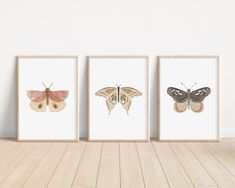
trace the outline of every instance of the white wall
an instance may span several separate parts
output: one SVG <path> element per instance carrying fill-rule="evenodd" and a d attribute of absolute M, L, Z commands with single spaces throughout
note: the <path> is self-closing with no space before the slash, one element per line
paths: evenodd
<path fill-rule="evenodd" d="M 221 59 L 221 110 L 221 129 L 223 137 L 235 137 L 235 69 L 235 40 L 234 17 L 235 8 L 232 0 L 109 0 L 14 0 L 0 0 L 0 105 L 0 137 L 14 137 L 16 133 L 16 55 L 79 55 L 80 59 L 80 118 L 80 136 L 87 137 L 87 78 L 86 55 L 126 55 L 145 54 L 150 56 L 151 80 L 151 136 L 156 137 L 156 62 L 156 55 L 181 54 L 187 54 L 220 55 Z"/>

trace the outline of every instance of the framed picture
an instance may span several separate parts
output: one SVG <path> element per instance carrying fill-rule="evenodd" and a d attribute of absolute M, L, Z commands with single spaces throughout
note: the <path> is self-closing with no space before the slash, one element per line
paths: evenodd
<path fill-rule="evenodd" d="M 160 56 L 158 59 L 159 81 L 158 90 L 158 136 L 159 140 L 164 141 L 168 140 L 171 141 L 215 141 L 219 140 L 219 57 L 215 56 Z"/>
<path fill-rule="evenodd" d="M 79 139 L 78 128 L 78 90 L 77 67 L 78 62 L 77 57 L 73 56 L 17 56 L 18 76 L 18 107 L 17 130 L 17 137 L 19 141 L 55 141 L 59 140 L 66 141 L 74 141 Z"/>
<path fill-rule="evenodd" d="M 148 56 L 143 56 L 93 56 L 88 57 L 89 71 L 89 123 L 89 140 L 96 141 L 138 141 L 149 140 L 149 97 L 148 74 Z"/>

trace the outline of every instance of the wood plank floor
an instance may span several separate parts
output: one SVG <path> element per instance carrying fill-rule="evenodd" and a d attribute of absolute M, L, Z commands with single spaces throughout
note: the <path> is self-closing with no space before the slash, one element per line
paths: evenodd
<path fill-rule="evenodd" d="M 220 142 L 158 142 L 154 141 L 148 142 L 88 142 L 84 141 L 76 142 L 18 142 L 11 140 L 6 140 L 2 139 L 0 142 L 0 188 L 16 188 L 20 187 L 39 188 L 49 187 L 54 188 L 121 188 L 166 188 L 164 187 L 187 188 L 193 187 L 200 188 L 210 188 L 214 187 L 231 188 L 235 188 L 235 139 L 225 139 Z"/>

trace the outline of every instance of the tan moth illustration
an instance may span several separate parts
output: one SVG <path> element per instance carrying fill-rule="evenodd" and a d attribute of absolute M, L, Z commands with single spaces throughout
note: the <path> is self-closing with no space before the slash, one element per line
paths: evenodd
<path fill-rule="evenodd" d="M 129 114 L 128 112 L 131 105 L 132 99 L 134 97 L 141 96 L 142 94 L 141 92 L 134 88 L 130 87 L 122 87 L 119 86 L 115 87 L 106 87 L 101 89 L 94 94 L 97 96 L 101 96 L 105 98 L 106 100 L 106 105 L 109 111 L 109 115 L 111 111 L 114 108 L 117 103 L 120 103 L 126 111 L 128 115 Z"/>
<path fill-rule="evenodd" d="M 67 104 L 63 101 L 68 97 L 69 91 L 67 90 L 51 91 L 50 88 L 53 84 L 53 82 L 48 88 L 43 82 L 42 84 L 47 88 L 43 91 L 29 90 L 27 92 L 27 97 L 31 100 L 30 105 L 30 106 L 34 111 L 39 112 L 45 112 L 47 109 L 47 105 L 48 107 L 50 112 L 58 112 L 64 109 L 66 105 Z"/>
<path fill-rule="evenodd" d="M 192 111 L 197 112 L 202 112 L 204 108 L 204 104 L 202 103 L 206 97 L 210 94 L 211 91 L 209 87 L 205 87 L 195 90 L 191 92 L 192 87 L 196 85 L 197 83 L 195 82 L 191 87 L 189 90 L 183 83 L 181 83 L 187 90 L 187 92 L 184 91 L 180 89 L 173 87 L 169 87 L 167 90 L 168 95 L 170 95 L 173 99 L 175 101 L 174 106 L 174 110 L 177 112 L 183 112 L 188 108 L 189 111 L 190 107 Z"/>

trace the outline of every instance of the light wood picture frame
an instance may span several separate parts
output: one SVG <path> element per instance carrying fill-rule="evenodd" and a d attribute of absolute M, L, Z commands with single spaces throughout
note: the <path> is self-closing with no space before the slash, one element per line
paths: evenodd
<path fill-rule="evenodd" d="M 17 141 L 79 141 L 78 100 L 78 56 L 45 56 L 17 56 Z"/>
<path fill-rule="evenodd" d="M 89 106 L 88 119 L 88 141 L 149 141 L 149 83 L 148 56 L 87 56 L 88 66 L 88 101 Z"/>
<path fill-rule="evenodd" d="M 185 56 L 157 56 L 158 68 L 158 122 L 157 133 L 159 141 L 220 141 L 219 116 L 219 56 L 202 56 L 189 55 Z"/>

